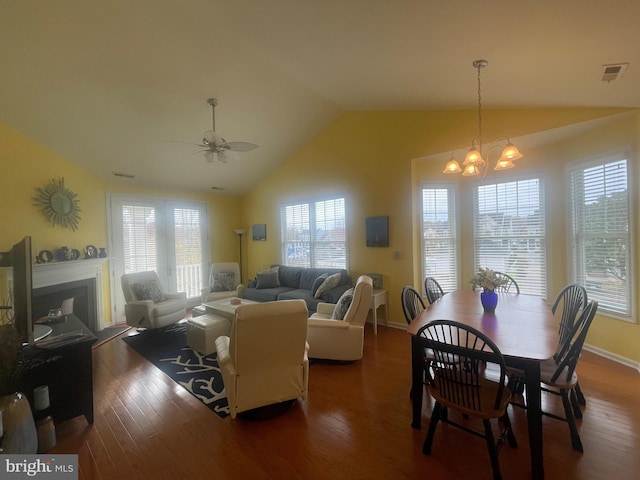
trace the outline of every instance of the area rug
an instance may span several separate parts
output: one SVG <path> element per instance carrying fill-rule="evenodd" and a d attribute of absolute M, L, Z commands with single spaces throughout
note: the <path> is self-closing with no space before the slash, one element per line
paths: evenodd
<path fill-rule="evenodd" d="M 216 353 L 204 355 L 186 346 L 186 323 L 179 323 L 162 328 L 143 331 L 134 335 L 122 337 L 122 340 L 152 363 L 222 418 L 229 416 L 229 409 L 220 369 L 216 359 Z"/>

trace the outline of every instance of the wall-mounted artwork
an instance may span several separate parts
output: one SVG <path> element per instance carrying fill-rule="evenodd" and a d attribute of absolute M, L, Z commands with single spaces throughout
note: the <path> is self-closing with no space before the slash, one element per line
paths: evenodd
<path fill-rule="evenodd" d="M 388 216 L 378 216 L 376 217 L 367 217 L 365 225 L 366 229 L 366 247 L 389 247 L 388 220 Z"/>
<path fill-rule="evenodd" d="M 266 231 L 266 224 L 256 224 L 252 225 L 252 237 L 253 241 L 265 241 L 267 240 Z"/>

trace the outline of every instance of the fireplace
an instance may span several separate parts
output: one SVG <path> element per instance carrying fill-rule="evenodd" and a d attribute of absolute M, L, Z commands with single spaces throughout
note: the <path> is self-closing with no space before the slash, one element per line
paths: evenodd
<path fill-rule="evenodd" d="M 66 299 L 73 299 L 73 312 L 94 334 L 100 330 L 100 326 L 98 323 L 96 299 L 96 282 L 95 278 L 89 278 L 66 283 L 58 284 L 40 288 L 34 289 L 32 293 L 33 303 L 33 314 L 34 318 L 39 318 L 46 315 L 50 309 L 59 308 Z"/>
<path fill-rule="evenodd" d="M 95 333 L 103 329 L 104 325 L 102 266 L 107 259 L 97 258 L 63 262 L 55 262 L 33 265 L 33 306 L 35 318 L 46 315 L 50 309 L 60 307 L 63 300 L 74 297 L 73 312 L 91 331 Z"/>

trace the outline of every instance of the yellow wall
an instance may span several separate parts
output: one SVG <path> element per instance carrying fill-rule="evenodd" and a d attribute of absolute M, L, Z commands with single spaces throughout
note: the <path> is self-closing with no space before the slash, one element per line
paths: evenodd
<path fill-rule="evenodd" d="M 422 181 L 453 181 L 440 173 L 445 165 L 440 162 L 420 162 L 413 159 L 465 147 L 477 133 L 477 111 L 406 111 L 402 112 L 346 112 L 311 141 L 288 159 L 256 188 L 242 200 L 245 224 L 267 223 L 267 242 L 248 242 L 247 269 L 249 278 L 265 265 L 280 262 L 279 205 L 285 201 L 338 194 L 346 196 L 347 208 L 349 271 L 354 278 L 363 273 L 379 273 L 383 275 L 383 286 L 389 293 L 389 321 L 399 326 L 405 325 L 400 303 L 400 291 L 406 283 L 421 287 L 419 234 L 417 224 L 417 189 Z M 517 172 L 540 171 L 548 181 L 548 200 L 550 205 L 549 228 L 552 233 L 550 294 L 554 296 L 567 281 L 564 228 L 566 218 L 554 206 L 565 202 L 562 180 L 563 163 L 599 153 L 623 143 L 637 148 L 638 136 L 637 115 L 631 119 L 594 135 L 525 153 L 526 157 L 519 161 Z M 484 138 L 494 138 L 506 134 L 513 137 L 535 133 L 625 112 L 624 109 L 539 109 L 483 112 Z M 589 340 L 593 345 L 640 362 L 640 354 L 634 346 L 640 343 L 640 326 L 598 316 Z M 364 227 L 365 217 L 389 215 L 390 248 L 366 248 Z M 461 280 L 471 276 L 471 256 L 467 252 L 463 257 Z M 461 188 L 461 205 L 470 205 L 470 188 Z M 469 224 L 469 216 L 461 218 L 461 224 Z M 469 245 L 464 244 L 463 251 L 470 252 Z M 471 241 L 467 231 L 465 243 Z"/>
<path fill-rule="evenodd" d="M 198 195 L 188 192 L 142 189 L 136 186 L 102 182 L 89 173 L 43 147 L 21 133 L 0 122 L 0 223 L 0 251 L 7 251 L 24 236 L 31 235 L 33 249 L 54 251 L 62 246 L 83 250 L 85 245 L 108 246 L 106 193 L 119 193 L 177 199 L 207 201 L 210 219 L 211 257 L 212 261 L 238 260 L 237 236 L 232 232 L 237 226 L 234 221 L 241 216 L 239 197 Z M 76 194 L 79 202 L 81 220 L 76 231 L 58 226 L 52 227 L 32 201 L 37 189 L 60 177 L 64 177 L 66 187 Z M 105 323 L 111 323 L 109 268 L 104 268 L 103 273 Z"/>

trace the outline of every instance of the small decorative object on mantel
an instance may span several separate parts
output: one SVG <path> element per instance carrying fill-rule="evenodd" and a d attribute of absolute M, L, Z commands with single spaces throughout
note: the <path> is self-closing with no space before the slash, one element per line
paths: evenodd
<path fill-rule="evenodd" d="M 85 248 L 85 259 L 90 259 L 99 257 L 98 256 L 98 250 L 95 246 L 91 245 L 87 245 Z"/>
<path fill-rule="evenodd" d="M 37 193 L 34 199 L 36 206 L 40 208 L 43 214 L 50 222 L 52 226 L 59 225 L 66 228 L 71 228 L 74 232 L 78 227 L 80 209 L 78 203 L 77 195 L 64 186 L 64 178 L 57 179 L 52 179 L 47 185 L 42 188 L 37 188 Z"/>
<path fill-rule="evenodd" d="M 506 284 L 507 280 L 501 276 L 497 276 L 493 270 L 488 268 L 480 268 L 478 272 L 471 278 L 470 282 L 474 289 L 480 286 L 483 290 L 481 293 L 481 302 L 486 313 L 494 313 L 498 302 L 498 296 L 495 290 L 500 287 Z"/>
<path fill-rule="evenodd" d="M 107 253 L 105 247 L 100 247 L 98 255 L 99 258 L 107 258 Z"/>

